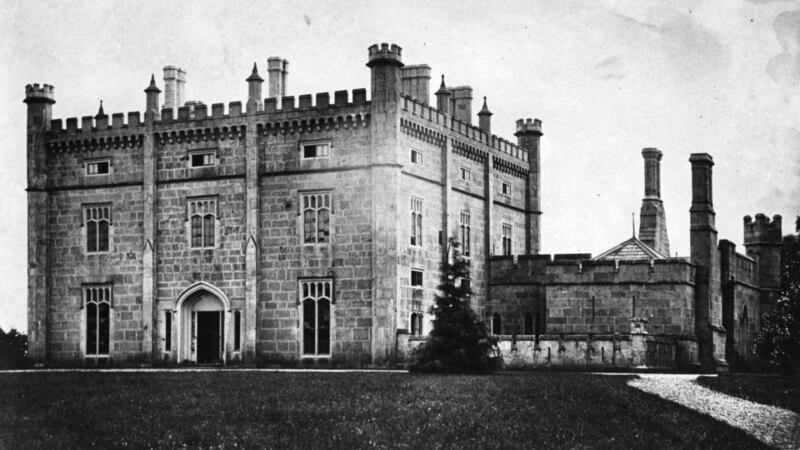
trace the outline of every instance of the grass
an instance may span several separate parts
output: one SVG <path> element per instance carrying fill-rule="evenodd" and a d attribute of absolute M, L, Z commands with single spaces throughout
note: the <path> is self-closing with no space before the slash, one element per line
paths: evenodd
<path fill-rule="evenodd" d="M 732 375 L 716 377 L 698 377 L 698 383 L 707 388 L 733 396 L 760 403 L 776 406 L 793 411 L 800 414 L 800 384 L 790 379 L 775 376 Z"/>
<path fill-rule="evenodd" d="M 421 376 L 381 373 L 283 373 L 210 371 L 177 373 L 58 373 L 0 374 L 0 448 L 81 448 L 220 447 L 317 448 L 321 447 L 508 448 L 763 448 L 762 444 L 743 433 L 711 418 L 626 386 L 627 377 L 563 373 L 505 373 L 492 376 Z"/>

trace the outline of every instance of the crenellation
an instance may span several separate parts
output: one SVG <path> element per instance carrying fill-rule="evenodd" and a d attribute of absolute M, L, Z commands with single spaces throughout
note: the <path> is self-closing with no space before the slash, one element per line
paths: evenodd
<path fill-rule="evenodd" d="M 241 101 L 232 101 L 234 102 L 229 102 L 228 111 L 229 109 L 228 117 L 237 117 L 242 115 L 242 105 Z"/>
<path fill-rule="evenodd" d="M 94 117 L 92 116 L 83 116 L 81 119 L 81 131 L 85 133 L 92 132 L 94 129 Z"/>
<path fill-rule="evenodd" d="M 299 95 L 299 103 L 298 108 L 302 110 L 307 110 L 312 108 L 312 95 L 310 94 Z"/>
<path fill-rule="evenodd" d="M 338 90 L 334 92 L 334 106 L 338 107 L 342 107 L 348 105 L 348 96 L 349 94 L 347 90 Z"/>
<path fill-rule="evenodd" d="M 213 103 L 211 106 L 212 114 L 211 118 L 221 118 L 225 117 L 225 104 L 223 103 Z"/>

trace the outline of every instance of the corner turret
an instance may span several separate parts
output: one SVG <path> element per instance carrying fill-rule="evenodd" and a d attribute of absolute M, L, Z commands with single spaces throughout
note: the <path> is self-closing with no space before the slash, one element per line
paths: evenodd
<path fill-rule="evenodd" d="M 540 218 L 542 213 L 540 207 L 540 139 L 542 135 L 542 122 L 538 119 L 527 118 L 526 120 L 520 119 L 516 121 L 516 135 L 518 139 L 518 146 L 528 153 L 529 171 L 528 178 L 526 182 L 526 239 L 525 248 L 526 254 L 538 254 L 540 250 Z"/>
<path fill-rule="evenodd" d="M 758 279 L 761 290 L 760 303 L 760 310 L 762 314 L 773 310 L 780 294 L 781 272 L 782 224 L 782 216 L 774 215 L 771 221 L 766 215 L 760 213 L 755 215 L 755 221 L 749 216 L 744 216 L 744 243 L 747 255 L 757 261 Z"/>
<path fill-rule="evenodd" d="M 28 105 L 28 128 L 40 128 L 44 130 L 49 130 L 52 117 L 52 106 L 55 102 L 54 95 L 54 88 L 52 85 L 44 84 L 40 86 L 39 84 L 28 84 L 25 88 L 26 97 L 23 101 Z"/>
<path fill-rule="evenodd" d="M 368 63 L 366 64 L 371 70 L 371 95 L 373 104 L 383 103 L 388 102 L 393 103 L 397 101 L 397 96 L 400 91 L 400 70 L 403 66 L 401 55 L 403 49 L 395 44 L 390 45 L 386 43 L 382 43 L 379 47 L 376 43 L 368 48 Z"/>

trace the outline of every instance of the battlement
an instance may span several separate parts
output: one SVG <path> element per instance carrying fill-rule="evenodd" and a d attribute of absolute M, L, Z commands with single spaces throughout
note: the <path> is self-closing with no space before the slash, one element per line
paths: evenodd
<path fill-rule="evenodd" d="M 40 85 L 37 83 L 32 85 L 30 84 L 26 85 L 25 90 L 26 97 L 25 100 L 26 103 L 32 100 L 41 101 L 46 101 L 51 103 L 55 103 L 54 94 L 54 86 L 47 84 Z"/>
<path fill-rule="evenodd" d="M 399 67 L 403 67 L 402 59 L 401 58 L 402 48 L 395 44 L 382 43 L 379 47 L 377 44 L 373 45 L 368 48 L 368 61 L 367 66 L 372 67 L 379 64 L 391 64 L 396 65 Z"/>
<path fill-rule="evenodd" d="M 437 108 L 424 104 L 418 100 L 405 95 L 402 99 L 402 110 L 421 118 L 433 124 L 438 125 L 467 138 L 486 145 L 504 154 L 523 161 L 528 161 L 528 155 L 526 151 L 515 144 L 507 140 L 492 134 L 487 133 L 479 128 L 440 111 Z"/>
<path fill-rule="evenodd" d="M 518 119 L 516 122 L 516 130 L 515 135 L 526 134 L 542 134 L 542 123 L 540 119 L 535 119 L 527 118 L 526 120 Z"/>
<path fill-rule="evenodd" d="M 766 215 L 760 213 L 755 215 L 755 221 L 749 215 L 744 217 L 744 241 L 745 245 L 751 244 L 768 243 L 779 244 L 782 240 L 782 217 L 779 215 L 774 215 L 771 221 Z"/>
<path fill-rule="evenodd" d="M 693 266 L 686 258 L 671 258 L 656 260 L 590 260 L 588 254 L 561 254 L 551 255 L 541 254 L 539 255 L 519 255 L 516 259 L 511 256 L 494 256 L 490 258 L 491 274 L 491 282 L 498 284 L 511 283 L 556 284 L 631 283 L 646 282 L 679 283 L 693 283 Z"/>
<path fill-rule="evenodd" d="M 61 119 L 55 119 L 51 121 L 51 131 L 54 133 L 84 133 L 96 131 L 97 132 L 108 130 L 127 130 L 143 125 L 140 112 L 136 111 L 127 113 L 127 123 L 125 120 L 125 113 L 115 113 L 111 114 L 111 123 L 109 124 L 107 115 L 89 116 L 82 116 L 79 128 L 79 119 L 74 117 L 66 119 L 65 127 Z"/>

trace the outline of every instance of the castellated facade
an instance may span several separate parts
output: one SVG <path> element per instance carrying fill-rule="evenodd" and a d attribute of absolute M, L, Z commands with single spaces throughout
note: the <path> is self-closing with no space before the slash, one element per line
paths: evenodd
<path fill-rule="evenodd" d="M 102 104 L 97 115 L 53 121 L 54 88 L 48 85 L 26 85 L 29 228 L 29 355 L 37 362 L 49 365 L 207 364 L 381 366 L 401 364 L 432 328 L 431 310 L 442 263 L 449 255 L 448 238 L 457 238 L 471 263 L 472 305 L 498 339 L 508 366 L 585 365 L 632 367 L 697 367 L 723 371 L 732 355 L 746 359 L 762 313 L 773 305 L 779 285 L 781 218 L 745 217 L 745 255 L 736 252 L 734 243 L 717 240 L 711 191 L 712 159 L 708 154 L 692 154 L 691 256 L 670 258 L 664 206 L 660 198 L 660 150 L 644 149 L 646 179 L 639 235 L 600 254 L 540 255 L 540 120 L 518 119 L 514 143 L 491 134 L 491 115 L 485 97 L 474 126 L 470 86 L 447 86 L 443 76 L 431 106 L 429 65 L 404 65 L 399 46 L 383 44 L 368 47 L 371 88 L 315 95 L 287 95 L 289 62 L 275 57 L 267 59 L 267 97 L 262 96 L 263 80 L 255 64 L 247 82 L 247 103 L 211 104 L 185 100 L 187 73 L 177 66 L 165 66 L 162 92 L 153 76 L 144 94 L 145 112 L 105 114 Z"/>

